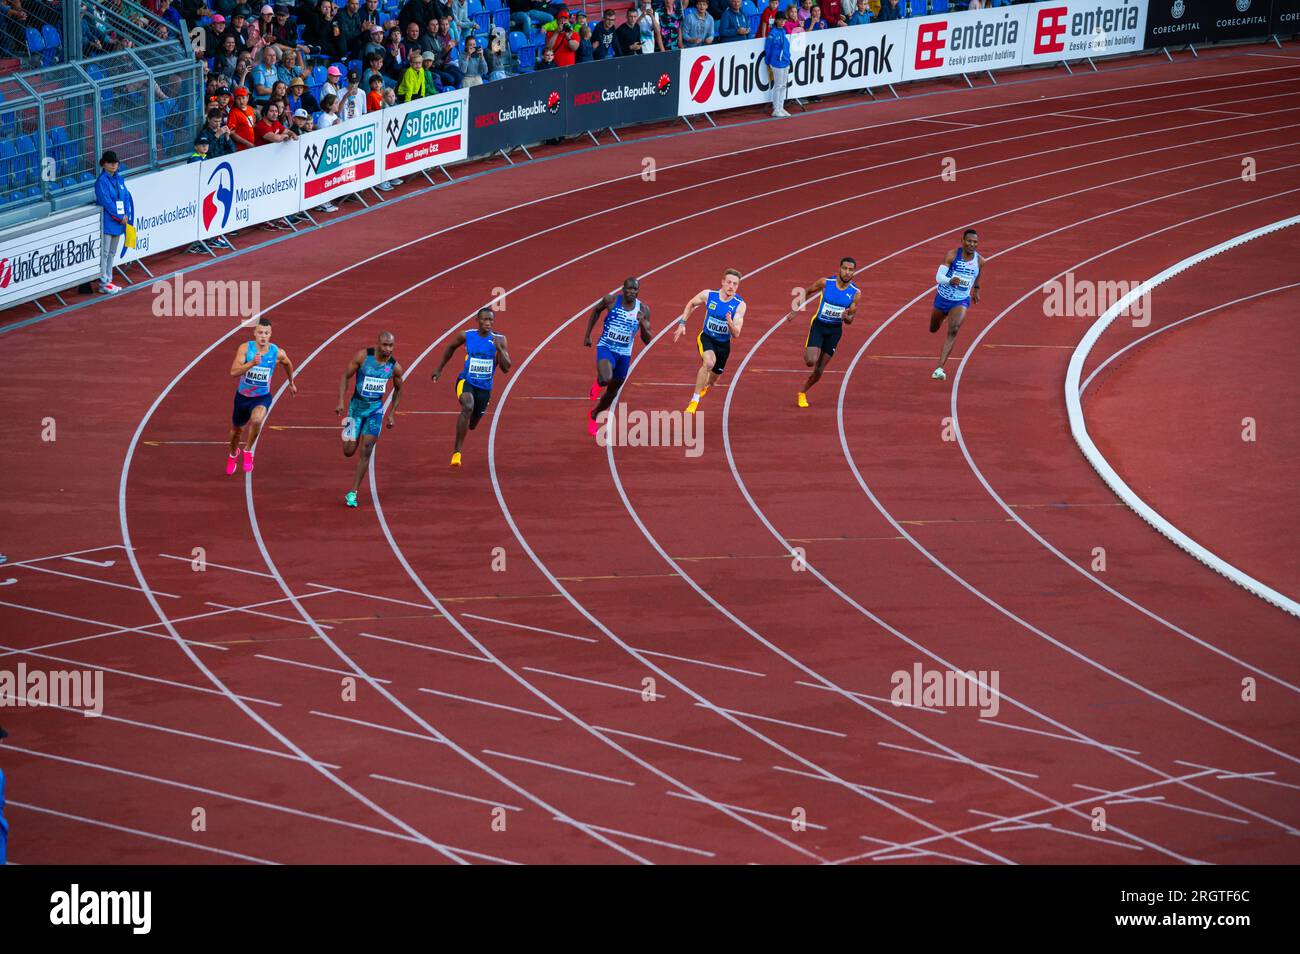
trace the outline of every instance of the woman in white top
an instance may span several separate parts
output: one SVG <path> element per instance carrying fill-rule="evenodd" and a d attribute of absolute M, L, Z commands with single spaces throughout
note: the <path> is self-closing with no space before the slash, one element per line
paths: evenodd
<path fill-rule="evenodd" d="M 315 125 L 317 129 L 327 128 L 340 122 L 340 118 L 338 114 L 341 100 L 333 94 L 325 94 L 321 101 L 321 111 L 318 115 Z"/>
<path fill-rule="evenodd" d="M 658 20 L 653 7 L 652 0 L 641 0 L 641 14 L 637 25 L 640 32 L 640 52 L 648 54 L 663 50 L 663 42 Z"/>

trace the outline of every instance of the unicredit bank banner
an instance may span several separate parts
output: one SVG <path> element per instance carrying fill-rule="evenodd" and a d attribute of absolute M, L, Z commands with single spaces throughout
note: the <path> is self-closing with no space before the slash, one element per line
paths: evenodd
<path fill-rule="evenodd" d="M 1048 1 L 1027 6 L 1027 27 L 1021 62 L 1028 65 L 1089 57 L 1137 52 L 1144 49 L 1147 0 L 1068 0 L 1058 3 Z"/>
<path fill-rule="evenodd" d="M 908 53 L 904 65 L 904 79 L 909 80 L 999 69 L 1019 64 L 1027 20 L 1032 7 L 1019 5 L 983 10 L 906 19 Z"/>
<path fill-rule="evenodd" d="M 792 62 L 788 95 L 793 98 L 899 83 L 903 78 L 903 55 L 907 29 L 905 20 L 796 34 L 790 38 Z M 764 56 L 763 40 L 748 40 L 685 50 L 681 52 L 678 109 L 679 115 L 690 115 L 771 101 L 771 73 Z"/>

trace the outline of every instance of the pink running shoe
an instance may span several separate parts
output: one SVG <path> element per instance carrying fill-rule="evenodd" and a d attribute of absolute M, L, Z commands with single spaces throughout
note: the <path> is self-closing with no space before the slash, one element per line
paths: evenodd
<path fill-rule="evenodd" d="M 243 453 L 243 468 L 244 472 L 252 472 L 254 468 L 254 455 L 251 451 L 245 450 Z"/>
<path fill-rule="evenodd" d="M 589 415 L 588 418 L 588 426 L 589 436 L 596 437 L 599 431 L 600 426 L 596 420 Z"/>
<path fill-rule="evenodd" d="M 235 473 L 239 460 L 239 453 L 238 451 L 233 455 L 228 455 L 225 471 L 227 476 L 233 475 Z"/>
<path fill-rule="evenodd" d="M 592 402 L 599 400 L 601 390 L 598 379 L 596 378 L 589 393 L 589 397 Z"/>

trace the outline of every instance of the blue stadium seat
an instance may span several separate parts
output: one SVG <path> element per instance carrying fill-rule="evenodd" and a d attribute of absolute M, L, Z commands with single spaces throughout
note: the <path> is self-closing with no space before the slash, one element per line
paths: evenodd
<path fill-rule="evenodd" d="M 758 6 L 750 0 L 743 0 L 741 8 L 742 13 L 749 17 L 757 16 L 759 13 Z"/>
<path fill-rule="evenodd" d="M 508 34 L 508 45 L 511 52 L 518 54 L 521 49 L 526 48 L 532 48 L 524 34 L 519 31 L 511 30 Z"/>
<path fill-rule="evenodd" d="M 907 0 L 907 4 L 908 10 L 907 15 L 911 17 L 927 16 L 927 0 Z"/>
<path fill-rule="evenodd" d="M 46 25 L 41 29 L 44 46 L 43 61 L 43 66 L 51 66 L 60 59 L 61 39 L 59 32 L 51 25 Z"/>
<path fill-rule="evenodd" d="M 0 203 L 15 201 L 18 197 L 14 191 L 15 185 L 14 180 L 17 154 L 13 142 L 7 139 L 0 139 Z"/>
<path fill-rule="evenodd" d="M 492 12 L 500 10 L 508 10 L 508 5 L 506 0 L 486 0 L 485 7 L 487 11 Z"/>
<path fill-rule="evenodd" d="M 35 142 L 30 134 L 24 134 L 16 140 L 15 147 L 17 155 L 14 182 L 25 198 L 37 198 L 41 195 L 40 182 L 39 155 Z"/>
<path fill-rule="evenodd" d="M 28 55 L 34 58 L 40 55 L 44 49 L 44 42 L 41 33 L 33 28 L 29 27 L 24 30 Z"/>
<path fill-rule="evenodd" d="M 757 13 L 753 13 L 748 15 L 749 38 L 753 38 L 757 37 L 761 16 Z"/>
<path fill-rule="evenodd" d="M 947 13 L 949 10 L 949 0 L 931 0 L 932 4 L 932 13 L 936 14 L 943 13 Z"/>

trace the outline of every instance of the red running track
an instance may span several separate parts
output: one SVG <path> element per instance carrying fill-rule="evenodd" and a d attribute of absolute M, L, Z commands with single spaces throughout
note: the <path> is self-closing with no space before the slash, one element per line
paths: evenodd
<path fill-rule="evenodd" d="M 1042 284 L 1070 270 L 1077 280 L 1143 279 L 1193 252 L 1293 212 L 1300 189 L 1300 57 L 1282 55 L 1241 48 L 1174 63 L 1139 58 L 1078 76 L 1031 70 L 996 88 L 934 87 L 892 102 L 843 97 L 786 123 L 760 122 L 573 153 L 457 183 L 188 273 L 205 279 L 258 278 L 277 338 L 299 365 L 299 394 L 278 396 L 252 479 L 220 477 L 230 354 L 243 334 L 221 319 L 154 319 L 142 291 L 7 332 L 10 343 L 60 355 L 31 370 L 43 401 L 23 418 L 6 504 L 5 666 L 103 668 L 105 715 L 19 708 L 6 712 L 12 859 L 20 863 L 221 862 L 1295 862 L 1299 677 L 1292 620 L 1189 559 L 1115 501 L 1070 441 L 1060 383 L 1087 320 L 1044 317 Z M 583 425 L 593 355 L 579 344 L 590 303 L 632 273 L 662 330 L 689 296 L 736 265 L 751 314 L 722 383 L 703 403 L 704 449 L 594 446 Z M 359 511 L 341 506 L 352 465 L 338 454 L 333 408 L 341 369 L 381 329 L 392 330 L 410 379 L 397 427 L 382 439 Z M 457 472 L 447 469 L 453 415 L 449 385 L 427 380 L 445 339 L 504 287 L 500 324 L 515 360 Z M 786 319 L 790 295 L 845 254 L 856 256 L 867 298 L 808 410 L 795 409 L 804 318 Z M 961 332 L 947 385 L 928 380 L 939 342 L 924 331 L 933 264 L 973 222 L 989 257 L 984 299 Z M 998 672 L 998 714 L 891 706 L 892 673 L 916 666 Z M 631 409 L 678 409 L 689 395 L 695 350 L 664 335 L 639 353 L 624 399 Z M 1234 473 L 1244 509 L 1198 509 L 1199 533 L 1228 547 L 1250 508 L 1275 506 L 1284 445 L 1262 440 L 1251 450 L 1270 462 Z M 1277 285 L 1275 260 L 1245 252 L 1231 274 L 1240 295 Z M 1119 413 L 1104 423 L 1109 448 L 1150 437 Z M 1286 550 L 1276 525 L 1259 524 L 1251 552 L 1276 561 Z M 1102 404 L 1131 400 L 1112 388 L 1137 358 L 1099 382 Z M 1181 452 L 1213 467 L 1222 456 L 1208 439 Z M 1179 395 L 1215 384 L 1184 369 Z M 1138 336 L 1105 335 L 1097 361 Z M 57 441 L 35 441 L 43 417 L 56 419 Z M 1241 701 L 1242 677 L 1258 680 L 1258 702 Z M 1257 160 L 1256 181 L 1241 181 L 1242 156 Z M 957 181 L 939 179 L 946 156 L 957 161 Z"/>

